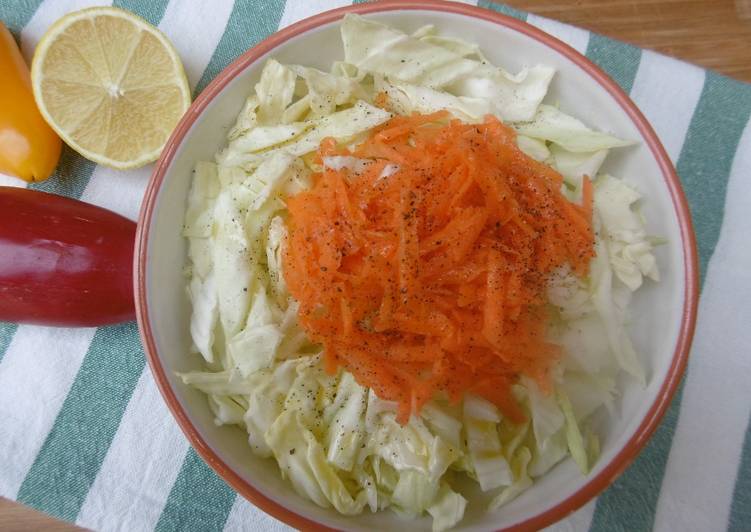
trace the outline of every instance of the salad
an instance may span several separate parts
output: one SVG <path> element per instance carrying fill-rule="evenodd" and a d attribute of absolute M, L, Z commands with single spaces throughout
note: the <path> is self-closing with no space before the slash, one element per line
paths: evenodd
<path fill-rule="evenodd" d="M 433 530 L 450 529 L 462 519 L 467 503 L 461 479 L 468 478 L 493 496 L 488 510 L 496 510 L 523 491 L 569 455 L 585 475 L 597 458 L 600 444 L 589 422 L 598 409 L 611 407 L 621 371 L 644 384 L 646 377 L 627 333 L 628 303 L 645 278 L 659 279 L 653 248 L 658 242 L 647 234 L 637 206 L 641 195 L 625 181 L 599 171 L 608 151 L 631 143 L 593 129 L 544 100 L 555 71 L 542 64 L 512 74 L 491 64 L 476 45 L 441 35 L 430 25 L 410 35 L 364 17 L 348 14 L 340 24 L 344 55 L 328 72 L 269 59 L 215 160 L 196 164 L 183 230 L 189 244 L 188 291 L 193 308 L 190 329 L 195 350 L 205 361 L 205 370 L 180 374 L 185 383 L 204 392 L 218 424 L 238 425 L 247 431 L 250 451 L 272 459 L 299 494 L 345 515 L 390 510 L 409 516 L 432 515 Z"/>

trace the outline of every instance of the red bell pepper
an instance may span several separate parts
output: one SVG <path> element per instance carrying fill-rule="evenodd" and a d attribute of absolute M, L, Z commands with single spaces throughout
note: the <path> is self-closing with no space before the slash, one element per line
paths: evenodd
<path fill-rule="evenodd" d="M 134 301 L 132 279 L 133 251 L 136 227 L 135 223 L 113 212 L 69 198 L 21 188 L 0 187 L 0 321 L 66 326 L 97 326 L 134 319 Z"/>

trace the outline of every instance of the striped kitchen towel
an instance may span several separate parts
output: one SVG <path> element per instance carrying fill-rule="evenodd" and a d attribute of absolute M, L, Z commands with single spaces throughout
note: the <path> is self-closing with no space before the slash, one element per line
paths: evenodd
<path fill-rule="evenodd" d="M 697 67 L 550 20 L 483 1 L 479 5 L 518 17 L 565 41 L 599 65 L 628 92 L 653 125 L 677 167 L 690 203 L 699 243 L 703 288 L 698 326 L 686 379 L 659 429 L 635 463 L 604 494 L 552 528 L 556 530 L 633 531 L 702 531 L 751 529 L 751 434 L 749 430 L 751 366 L 751 315 L 747 305 L 751 298 L 751 218 L 743 209 L 751 206 L 751 87 Z M 161 400 L 145 361 L 135 323 L 93 329 L 62 329 L 0 323 L 0 494 L 83 526 L 98 530 L 288 530 L 286 526 L 252 506 L 224 484 L 191 449 Z M 195 95 L 235 57 L 281 27 L 321 11 L 349 3 L 345 0 L 115 0 L 115 4 L 137 13 L 161 29 L 175 45 L 184 62 Z M 82 199 L 135 219 L 152 167 L 125 172 L 94 165 L 66 148 L 55 178 L 31 187 Z M 54 21 L 69 11 L 105 3 L 100 0 L 0 0 L 0 17 L 19 39 L 28 60 L 39 38 Z M 25 185 L 1 175 L 0 184 Z"/>

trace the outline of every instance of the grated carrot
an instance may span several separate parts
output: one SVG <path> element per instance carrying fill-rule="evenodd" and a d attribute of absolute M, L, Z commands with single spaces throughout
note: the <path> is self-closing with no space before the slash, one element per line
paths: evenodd
<path fill-rule="evenodd" d="M 514 131 L 492 117 L 475 126 L 450 119 L 446 113 L 397 117 L 373 131 L 369 138 L 353 149 L 338 147 L 332 138 L 322 141 L 318 157 L 340 153 L 373 160 L 362 174 L 328 168 L 313 176 L 313 188 L 287 199 L 289 235 L 284 247 L 284 276 L 290 292 L 300 302 L 299 321 L 311 339 L 324 345 L 326 371 L 333 372 L 343 365 L 362 385 L 372 388 L 379 397 L 399 403 L 398 420 L 403 423 L 433 397 L 443 395 L 457 402 L 468 391 L 495 403 L 507 417 L 517 422 L 525 418 L 510 389 L 522 374 L 537 380 L 543 389 L 549 389 L 548 373 L 560 350 L 546 340 L 548 317 L 545 294 L 546 281 L 553 270 L 567 263 L 580 275 L 585 275 L 593 253 L 592 183 L 585 177 L 581 205 L 570 202 L 561 194 L 562 177 L 548 166 L 531 159 L 518 149 Z M 398 170 L 390 175 L 381 174 L 387 164 L 398 164 Z"/>

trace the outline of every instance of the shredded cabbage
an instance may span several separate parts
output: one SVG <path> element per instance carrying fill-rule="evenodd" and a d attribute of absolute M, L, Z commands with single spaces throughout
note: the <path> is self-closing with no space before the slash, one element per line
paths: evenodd
<path fill-rule="evenodd" d="M 334 113 L 337 106 L 342 105 L 366 98 L 365 91 L 357 81 L 346 76 L 341 76 L 298 65 L 294 65 L 290 67 L 298 76 L 304 80 L 307 86 L 310 108 L 315 116 L 325 116 Z"/>
<path fill-rule="evenodd" d="M 217 156 L 217 162 L 223 166 L 239 166 L 249 170 L 257 167 L 263 162 L 281 153 L 293 156 L 301 156 L 316 149 L 322 140 L 327 137 L 333 137 L 346 141 L 381 124 L 390 118 L 391 114 L 364 101 L 357 101 L 352 107 L 318 118 L 314 118 L 302 123 L 282 124 L 266 127 L 264 135 L 268 135 L 269 143 L 256 142 L 254 128 L 231 141 L 228 147 Z"/>
<path fill-rule="evenodd" d="M 446 483 L 442 483 L 430 506 L 427 508 L 427 512 L 433 517 L 433 524 L 432 528 L 433 532 L 440 532 L 448 529 L 454 526 L 462 519 L 467 503 L 466 499 L 454 491 Z"/>
<path fill-rule="evenodd" d="M 377 74 L 374 78 L 374 90 L 388 95 L 390 107 L 400 114 L 407 115 L 413 112 L 427 114 L 442 110 L 447 110 L 463 121 L 472 123 L 481 121 L 485 115 L 493 112 L 490 103 L 485 99 L 462 96 L 456 96 L 447 92 L 438 90 L 432 88 L 394 80 L 390 80 Z"/>
<path fill-rule="evenodd" d="M 514 76 L 482 59 L 469 59 L 465 47 L 460 50 L 444 41 L 437 43 L 429 38 L 416 38 L 382 24 L 357 16 L 347 15 L 341 23 L 341 32 L 345 55 L 345 61 L 368 73 L 381 74 L 391 79 L 436 90 L 444 90 L 459 97 L 482 98 L 503 119 L 511 121 L 531 120 L 546 93 L 554 72 L 550 66 L 538 65 L 524 69 Z"/>
<path fill-rule="evenodd" d="M 653 252 L 654 245 L 646 233 L 643 220 L 633 208 L 642 195 L 623 181 L 608 175 L 603 175 L 597 182 L 595 194 L 595 203 L 605 234 L 610 264 L 618 279 L 633 292 L 641 286 L 644 276 L 659 282 L 659 274 Z"/>
<path fill-rule="evenodd" d="M 627 146 L 634 143 L 622 140 L 605 133 L 592 130 L 579 120 L 564 113 L 554 106 L 543 104 L 537 107 L 536 113 L 530 121 L 515 124 L 516 130 L 521 134 L 556 144 L 569 152 L 586 153 L 618 147 Z"/>
<path fill-rule="evenodd" d="M 568 151 L 556 144 L 551 144 L 550 149 L 550 153 L 552 157 L 552 165 L 561 173 L 568 184 L 576 188 L 580 188 L 582 178 L 585 176 L 592 179 L 596 176 L 608 153 L 608 149 L 601 149 L 597 151 L 589 152 L 574 152 Z"/>
<path fill-rule="evenodd" d="M 213 161 L 197 163 L 186 208 L 184 235 L 188 241 L 188 293 L 193 309 L 189 326 L 195 350 L 205 361 L 205 369 L 181 374 L 183 382 L 205 393 L 217 424 L 239 425 L 247 431 L 250 450 L 262 457 L 273 457 L 296 491 L 319 505 L 349 515 L 388 508 L 405 516 L 431 515 L 434 532 L 448 529 L 460 523 L 468 502 L 450 478 L 464 474 L 492 495 L 489 512 L 511 501 L 568 455 L 586 475 L 599 454 L 599 441 L 588 425 L 591 417 L 602 407 L 612 409 L 620 369 L 645 382 L 646 376 L 627 333 L 629 299 L 646 279 L 660 280 L 653 245 L 637 207 L 641 195 L 624 181 L 599 172 L 609 150 L 630 143 L 594 130 L 556 108 L 542 103 L 554 70 L 539 64 L 514 75 L 490 64 L 476 45 L 438 34 L 430 25 L 410 35 L 353 14 L 346 16 L 341 26 L 345 56 L 328 72 L 297 65 L 284 65 L 270 59 L 227 136 L 228 144 Z M 403 426 L 396 421 L 396 404 L 381 399 L 343 370 L 330 376 L 322 368 L 320 346 L 311 343 L 297 322 L 297 305 L 283 283 L 282 256 L 286 235 L 285 198 L 307 189 L 317 165 L 349 169 L 355 177 L 373 162 L 348 156 L 332 156 L 316 162 L 311 155 L 326 136 L 350 144 L 395 114 L 428 113 L 444 109 L 465 122 L 481 122 L 489 112 L 514 125 L 521 150 L 564 175 L 564 191 L 574 202 L 581 198 L 583 176 L 593 181 L 596 252 L 588 279 L 580 279 L 564 266 L 550 277 L 547 294 L 554 317 L 549 336 L 565 351 L 551 378 L 553 390 L 541 390 L 536 381 L 523 376 L 513 389 L 529 420 L 517 425 L 504 418 L 493 404 L 469 394 L 455 405 L 437 396 Z M 379 93 L 387 95 L 388 111 L 374 105 Z M 382 170 L 384 178 L 399 169 L 391 164 Z"/>

